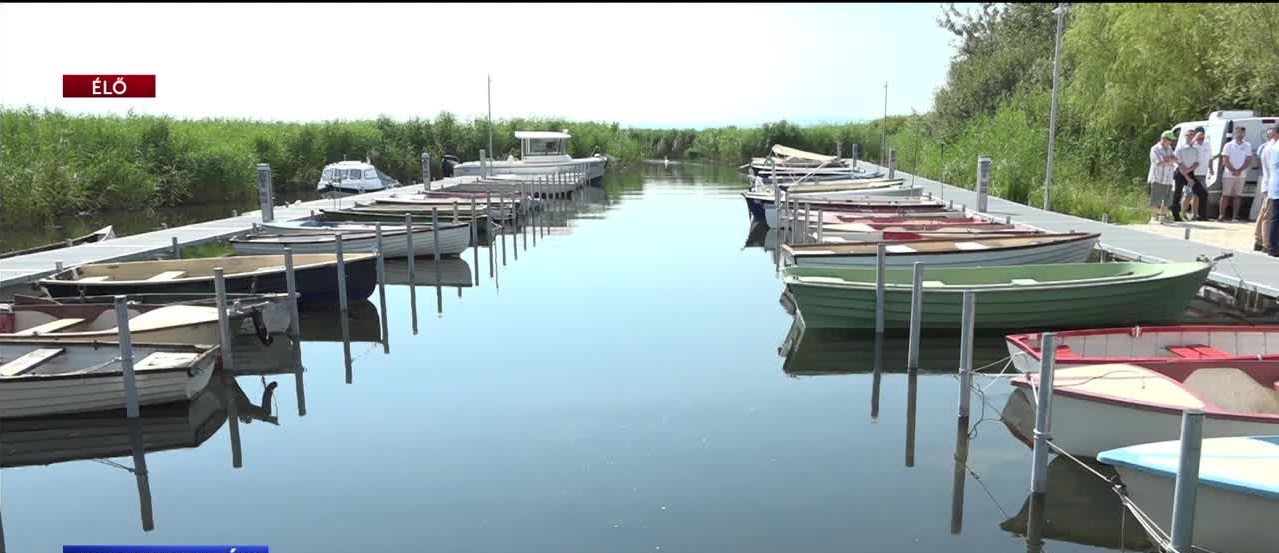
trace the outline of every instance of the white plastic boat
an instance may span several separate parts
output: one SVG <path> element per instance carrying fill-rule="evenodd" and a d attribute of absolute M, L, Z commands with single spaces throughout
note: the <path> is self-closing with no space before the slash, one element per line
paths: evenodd
<path fill-rule="evenodd" d="M 352 193 L 360 193 L 377 191 L 399 186 L 399 181 L 385 174 L 369 163 L 357 161 L 342 161 L 325 166 L 316 187 L 319 192 L 334 191 Z"/>
<path fill-rule="evenodd" d="M 1279 520 L 1279 435 L 1206 439 L 1202 443 L 1192 543 L 1199 549 L 1229 553 L 1275 553 L 1277 544 L 1273 536 L 1273 527 Z M 1104 451 L 1098 455 L 1098 460 L 1115 467 L 1130 499 L 1162 529 L 1170 532 L 1176 475 L 1179 464 L 1180 440 L 1136 445 Z"/>
<path fill-rule="evenodd" d="M 1279 361 L 1239 361 L 1227 363 L 1209 359 L 1136 364 L 1107 364 L 1060 368 L 1055 371 L 1052 410 L 1052 438 L 1056 445 L 1075 455 L 1095 457 L 1102 451 L 1143 443 L 1176 439 L 1179 433 L 1179 422 L 1183 409 L 1196 408 L 1205 411 L 1203 434 L 1205 438 L 1279 434 Z M 1032 387 L 1038 387 L 1038 374 L 1023 374 L 1010 379 L 1015 389 L 1004 412 L 1004 421 L 1015 435 L 1028 443 L 1034 420 Z"/>
<path fill-rule="evenodd" d="M 240 255 L 281 255 L 286 247 L 297 254 L 332 253 L 336 252 L 336 235 L 342 234 L 344 253 L 377 253 L 376 231 L 350 232 L 341 229 L 345 227 L 369 227 L 373 225 L 362 225 L 320 224 L 311 235 L 296 231 L 284 234 L 266 234 L 245 236 L 229 240 L 235 252 Z M 439 236 L 439 255 L 457 255 L 470 245 L 470 223 L 442 223 L 434 227 L 430 225 L 414 226 L 412 233 L 414 256 L 431 255 L 435 253 L 435 234 Z M 383 227 L 382 242 L 384 257 L 407 257 L 409 250 L 407 232 L 404 225 L 389 225 Z"/>
<path fill-rule="evenodd" d="M 0 419 L 116 409 L 125 407 L 124 385 L 119 346 L 113 343 L 63 343 L 45 340 L 30 340 L 21 342 L 0 342 Z M 218 345 L 166 345 L 135 343 L 133 347 L 135 379 L 139 406 L 190 400 L 206 387 L 218 357 Z"/>

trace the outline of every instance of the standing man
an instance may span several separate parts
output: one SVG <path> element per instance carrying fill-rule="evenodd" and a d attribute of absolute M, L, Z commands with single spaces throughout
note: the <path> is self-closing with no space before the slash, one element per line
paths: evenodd
<path fill-rule="evenodd" d="M 1254 236 L 1255 240 L 1254 251 L 1269 251 L 1269 227 L 1271 219 L 1274 218 L 1274 212 L 1271 208 L 1271 200 L 1276 197 L 1271 195 L 1267 185 L 1270 174 L 1265 161 L 1269 151 L 1279 146 L 1279 126 L 1267 130 L 1267 140 L 1258 149 L 1256 156 L 1256 161 L 1260 167 L 1261 173 L 1254 201 L 1262 202 L 1255 225 Z"/>
<path fill-rule="evenodd" d="M 1267 173 L 1266 178 L 1266 191 L 1269 196 L 1269 218 L 1267 238 L 1267 253 L 1273 257 L 1279 257 L 1279 234 L 1279 205 L 1279 140 L 1271 140 L 1265 152 L 1264 166 Z M 1279 125 L 1275 125 L 1271 130 L 1271 137 L 1279 135 Z"/>
<path fill-rule="evenodd" d="M 1147 178 L 1150 190 L 1149 204 L 1152 222 L 1157 222 L 1162 215 L 1162 211 L 1169 199 L 1174 181 L 1173 176 L 1176 166 L 1176 159 L 1171 144 L 1175 141 L 1176 135 L 1170 130 L 1162 133 L 1158 142 L 1150 148 L 1149 158 L 1150 166 Z"/>
<path fill-rule="evenodd" d="M 1204 127 L 1200 126 L 1195 128 L 1194 144 L 1198 152 L 1198 165 L 1194 173 L 1198 185 L 1198 189 L 1203 191 L 1202 196 L 1196 191 L 1198 203 L 1193 213 L 1196 220 L 1208 220 L 1208 197 L 1207 193 L 1208 177 L 1213 174 L 1217 157 L 1205 141 L 1206 135 Z"/>
<path fill-rule="evenodd" d="M 1196 212 L 1198 196 L 1197 183 L 1195 179 L 1195 172 L 1199 164 L 1198 147 L 1193 144 L 1194 133 L 1193 129 L 1187 128 L 1183 134 L 1182 145 L 1175 150 L 1177 165 L 1174 175 L 1174 190 L 1172 206 L 1173 221 L 1183 222 L 1182 213 L 1186 213 L 1187 218 L 1193 217 Z M 1187 186 L 1191 186 L 1191 195 L 1184 194 Z"/>
<path fill-rule="evenodd" d="M 1244 140 L 1246 129 L 1240 125 L 1233 128 L 1233 140 L 1224 145 L 1221 152 L 1224 168 L 1221 178 L 1222 190 L 1218 221 L 1225 222 L 1229 210 L 1231 222 L 1240 222 L 1238 215 L 1239 205 L 1241 201 L 1240 196 L 1244 188 L 1247 170 L 1253 161 L 1251 144 Z"/>

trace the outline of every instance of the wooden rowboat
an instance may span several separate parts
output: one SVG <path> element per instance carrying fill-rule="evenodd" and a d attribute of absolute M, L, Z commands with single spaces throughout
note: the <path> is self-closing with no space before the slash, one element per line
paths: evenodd
<path fill-rule="evenodd" d="M 426 213 L 410 211 L 383 210 L 370 207 L 358 207 L 341 209 L 320 209 L 318 219 L 328 222 L 357 222 L 374 223 L 381 222 L 389 224 L 403 224 L 406 217 L 411 217 L 414 225 L 432 223 L 432 216 L 428 209 Z M 480 213 L 473 217 L 467 216 L 459 216 L 456 220 L 450 212 L 438 212 L 437 217 L 439 223 L 473 223 L 478 225 L 478 229 L 482 234 L 488 226 L 488 214 Z"/>
<path fill-rule="evenodd" d="M 1270 530 L 1279 518 L 1279 435 L 1206 439 L 1202 441 L 1198 464 L 1198 484 L 1195 500 L 1192 535 L 1194 550 L 1239 553 L 1274 553 L 1276 545 Z M 1171 528 L 1173 499 L 1181 445 L 1179 440 L 1136 445 L 1105 451 L 1098 455 L 1100 461 L 1115 467 L 1128 496 L 1140 510 L 1162 528 Z"/>
<path fill-rule="evenodd" d="M 116 312 L 113 304 L 88 304 L 84 305 L 13 305 L 11 331 L 0 333 L 0 341 L 11 342 L 37 338 L 61 342 L 72 341 L 115 341 L 118 337 Z M 192 305 L 158 306 L 129 305 L 129 328 L 131 339 L 139 342 L 187 344 L 220 343 L 218 308 Z M 233 326 L 238 329 L 243 313 L 236 318 Z M 6 317 L 7 313 L 0 313 L 0 317 Z"/>
<path fill-rule="evenodd" d="M 274 233 L 244 236 L 228 240 L 238 255 L 282 255 L 285 247 L 302 254 L 335 253 L 338 234 L 342 235 L 344 252 L 376 253 L 378 245 L 375 225 L 352 223 L 329 223 L 313 221 L 273 224 L 265 228 Z M 414 226 L 412 233 L 413 251 L 415 256 L 429 256 L 437 253 L 442 256 L 456 255 L 467 248 L 470 243 L 470 223 L 444 223 L 434 226 L 428 225 Z M 407 257 L 409 237 L 405 225 L 383 226 L 382 239 L 382 250 L 385 257 L 390 258 Z M 435 251 L 437 233 L 439 252 Z"/>
<path fill-rule="evenodd" d="M 1071 367 L 1087 365 L 1119 363 L 1152 363 L 1183 360 L 1210 359 L 1227 365 L 1233 362 L 1255 360 L 1269 360 L 1279 362 L 1279 326 L 1181 325 L 1176 326 L 1128 327 L 1057 331 L 1056 367 Z M 1006 337 L 1007 349 L 1016 368 L 1024 373 L 1038 371 L 1041 359 L 1040 334 L 1013 334 Z"/>
<path fill-rule="evenodd" d="M 163 294 L 214 294 L 213 268 L 224 268 L 227 293 L 267 293 L 288 292 L 283 256 L 265 255 L 90 264 L 69 268 L 37 282 L 52 297 L 158 293 Z M 327 254 L 294 254 L 295 280 L 300 302 L 334 301 L 338 294 L 336 256 Z M 346 290 L 349 301 L 368 298 L 376 286 L 376 254 L 352 253 L 345 255 Z"/>
<path fill-rule="evenodd" d="M 94 243 L 115 238 L 113 227 L 109 225 L 89 234 L 79 237 L 56 243 L 2 253 L 0 253 L 0 259 L 8 258 L 42 252 L 56 250 L 61 248 L 90 243 Z"/>
<path fill-rule="evenodd" d="M 0 418 L 14 418 L 97 411 L 124 407 L 125 401 L 119 345 L 99 343 L 63 343 L 46 340 L 29 340 L 21 342 L 0 342 Z M 202 391 L 208 383 L 218 357 L 219 347 L 214 345 L 170 345 L 135 343 L 133 347 L 136 388 L 139 406 L 190 400 Z"/>
<path fill-rule="evenodd" d="M 889 267 L 910 267 L 917 262 L 926 263 L 929 269 L 951 267 L 985 267 L 1061 263 L 1085 263 L 1099 240 L 1099 234 L 1081 233 L 1045 233 L 992 238 L 965 237 L 916 239 L 868 242 L 797 244 L 785 244 L 781 248 L 789 262 L 800 266 L 823 267 L 874 267 L 877 262 L 877 249 L 880 244 L 886 244 L 885 264 Z"/>
<path fill-rule="evenodd" d="M 922 326 L 931 329 L 959 330 L 962 292 L 977 293 L 976 329 L 1062 329 L 1120 325 L 1170 323 L 1182 313 L 1208 277 L 1213 264 L 1205 262 L 1182 263 L 1084 263 L 982 267 L 929 268 L 925 271 Z M 812 327 L 875 328 L 876 281 L 875 268 L 827 268 L 787 267 L 783 271 L 788 294 L 807 324 Z M 884 317 L 886 328 L 903 329 L 909 326 L 913 271 L 906 268 L 884 270 Z"/>
<path fill-rule="evenodd" d="M 1203 433 L 1204 438 L 1279 434 L 1279 361 L 1239 361 L 1226 363 L 1216 360 L 1185 360 L 1135 364 L 1101 364 L 1056 369 L 1053 378 L 1053 443 L 1071 454 L 1094 457 L 1103 451 L 1129 445 L 1178 438 L 1182 410 L 1199 408 L 1204 412 Z M 1017 401 L 1010 397 L 1003 419 L 1015 436 L 1029 444 L 1034 425 L 1033 388 L 1038 389 L 1038 374 L 1021 374 L 1010 379 Z"/>

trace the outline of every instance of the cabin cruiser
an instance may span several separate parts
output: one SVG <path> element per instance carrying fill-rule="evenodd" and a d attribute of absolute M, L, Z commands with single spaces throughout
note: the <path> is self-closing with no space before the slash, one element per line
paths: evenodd
<path fill-rule="evenodd" d="M 399 186 L 399 182 L 367 162 L 353 161 L 343 161 L 326 165 L 317 186 L 317 191 L 322 192 L 334 191 L 338 192 L 359 193 L 378 191 Z"/>
<path fill-rule="evenodd" d="M 452 173 L 457 176 L 478 176 L 511 175 L 519 177 L 584 172 L 592 182 L 603 176 L 608 160 L 603 154 L 598 153 L 586 158 L 573 158 L 568 153 L 568 142 L 572 137 L 565 131 L 561 132 L 539 131 L 516 131 L 515 136 L 521 143 L 521 154 L 519 160 L 511 156 L 504 160 L 473 161 L 452 165 Z"/>

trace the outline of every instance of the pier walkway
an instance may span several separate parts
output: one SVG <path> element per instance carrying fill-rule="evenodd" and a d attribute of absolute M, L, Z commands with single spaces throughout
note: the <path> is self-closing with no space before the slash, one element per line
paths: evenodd
<path fill-rule="evenodd" d="M 253 224 L 261 221 L 261 212 L 256 210 L 232 217 L 120 237 L 114 239 L 0 260 L 0 289 L 37 280 L 54 273 L 59 262 L 68 267 L 92 263 L 140 259 L 171 252 L 175 236 L 179 247 L 192 246 L 224 239 L 251 229 Z M 272 209 L 275 221 L 295 220 L 309 217 L 315 210 L 337 206 L 335 199 L 321 199 L 288 205 L 277 205 Z M 350 207 L 358 200 L 369 200 L 397 193 L 417 192 L 423 188 L 420 183 L 380 191 L 341 197 L 341 206 Z M 432 181 L 432 188 L 436 189 L 477 180 L 478 177 L 456 177 Z"/>

